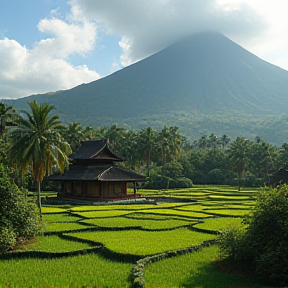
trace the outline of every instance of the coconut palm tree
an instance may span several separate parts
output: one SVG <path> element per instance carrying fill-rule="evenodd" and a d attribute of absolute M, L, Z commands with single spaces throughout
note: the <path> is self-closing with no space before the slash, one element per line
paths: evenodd
<path fill-rule="evenodd" d="M 63 134 L 65 139 L 70 145 L 71 148 L 73 152 L 77 150 L 80 146 L 80 142 L 86 140 L 86 136 L 84 134 L 84 130 L 80 124 L 79 123 L 71 122 L 66 129 Z"/>
<path fill-rule="evenodd" d="M 13 107 L 9 106 L 4 105 L 6 104 L 0 103 L 0 137 L 2 137 L 6 129 L 7 121 L 11 120 L 12 114 L 10 111 L 9 113 L 10 109 L 12 112 L 12 108 Z"/>
<path fill-rule="evenodd" d="M 240 191 L 241 184 L 241 180 L 244 178 L 248 160 L 248 156 L 247 156 L 249 145 L 249 141 L 246 139 L 242 137 L 237 137 L 237 138 L 231 145 L 229 151 L 229 157 L 238 175 L 238 190 Z"/>
<path fill-rule="evenodd" d="M 160 133 L 159 132 L 158 141 L 161 149 L 162 159 L 162 165 L 163 165 L 170 161 L 177 159 L 180 153 L 181 148 L 185 138 L 178 130 L 179 129 L 177 126 L 173 126 L 169 127 L 165 126 L 164 127 Z"/>
<path fill-rule="evenodd" d="M 148 177 L 150 177 L 150 172 L 151 164 L 153 157 L 153 153 L 157 150 L 156 146 L 157 142 L 156 140 L 157 136 L 156 130 L 155 132 L 152 127 L 148 127 L 146 128 L 141 130 L 138 135 L 139 137 L 139 141 L 138 148 L 140 153 L 145 160 L 146 161 L 147 171 Z"/>
<path fill-rule="evenodd" d="M 62 139 L 60 131 L 66 127 L 60 122 L 58 115 L 48 115 L 55 107 L 46 103 L 40 104 L 34 101 L 28 103 L 32 112 L 22 111 L 15 119 L 16 126 L 11 133 L 12 146 L 9 151 L 9 155 L 12 162 L 22 170 L 22 178 L 30 168 L 33 180 L 37 185 L 37 202 L 41 215 L 41 183 L 44 177 L 52 173 L 52 169 L 56 167 L 63 173 L 65 168 L 68 167 L 68 156 L 71 152 L 70 145 Z"/>

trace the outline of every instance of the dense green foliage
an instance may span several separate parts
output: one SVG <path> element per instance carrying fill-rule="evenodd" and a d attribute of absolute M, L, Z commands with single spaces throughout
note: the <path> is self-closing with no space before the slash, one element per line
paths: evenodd
<path fill-rule="evenodd" d="M 36 205 L 29 200 L 27 193 L 24 189 L 19 189 L 10 178 L 8 174 L 8 170 L 3 164 L 0 167 L 0 239 L 0 252 L 11 250 L 18 244 L 25 242 L 35 236 L 38 232 L 40 227 Z"/>
<path fill-rule="evenodd" d="M 7 124 L 8 126 L 12 124 L 13 113 L 11 105 L 10 107 L 9 107 L 2 103 L 0 103 L 0 137 L 2 137 L 6 130 L 6 129 Z M 12 114 L 11 112 L 12 110 Z"/>
<path fill-rule="evenodd" d="M 238 136 L 235 141 L 225 134 L 218 138 L 215 134 L 201 136 L 192 142 L 175 126 L 169 127 L 165 126 L 159 130 L 154 130 L 150 126 L 137 131 L 127 130 L 114 124 L 110 127 L 102 126 L 98 128 L 83 127 L 79 124 L 71 123 L 63 133 L 64 140 L 71 141 L 73 150 L 78 148 L 81 141 L 93 139 L 107 138 L 111 149 L 117 155 L 125 159 L 124 165 L 128 168 L 133 169 L 142 174 L 146 174 L 149 180 L 145 188 L 152 188 L 163 189 L 192 187 L 193 184 L 222 184 L 244 186 L 257 186 L 270 185 L 271 176 L 281 168 L 286 167 L 288 156 L 288 146 L 285 142 L 281 148 L 272 145 L 260 137 L 256 137 L 253 141 Z"/>
<path fill-rule="evenodd" d="M 242 265 L 250 265 L 255 272 L 263 278 L 271 281 L 280 285 L 288 285 L 288 250 L 287 246 L 288 238 L 288 186 L 284 185 L 274 189 L 266 189 L 259 193 L 254 211 L 251 216 L 246 221 L 247 229 L 238 229 L 234 228 L 223 231 L 219 239 L 220 248 L 224 254 Z"/>

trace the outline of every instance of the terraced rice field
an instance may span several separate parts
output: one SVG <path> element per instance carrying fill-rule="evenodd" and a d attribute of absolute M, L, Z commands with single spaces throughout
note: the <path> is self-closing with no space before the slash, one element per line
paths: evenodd
<path fill-rule="evenodd" d="M 0 265 L 0 287 L 98 287 L 201 287 L 205 288 L 220 287 L 262 287 L 257 281 L 245 278 L 238 275 L 228 275 L 218 269 L 214 262 L 218 255 L 217 246 L 213 244 L 217 231 L 230 227 L 241 226 L 243 217 L 253 209 L 257 190 L 246 190 L 239 192 L 233 187 L 200 186 L 189 189 L 180 189 L 160 191 L 154 190 L 142 190 L 138 191 L 147 199 L 153 196 L 153 201 L 143 203 L 127 204 L 104 203 L 91 205 L 68 206 L 47 205 L 42 208 L 43 213 L 44 229 L 43 234 L 34 241 L 13 253 L 9 253 L 1 256 Z"/>

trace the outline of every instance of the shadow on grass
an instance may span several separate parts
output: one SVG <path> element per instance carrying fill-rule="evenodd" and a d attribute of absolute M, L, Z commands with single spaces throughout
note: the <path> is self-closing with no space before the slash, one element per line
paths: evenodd
<path fill-rule="evenodd" d="M 248 278 L 250 277 L 241 276 L 234 274 L 230 274 L 220 270 L 215 263 L 210 263 L 205 265 L 198 269 L 196 273 L 187 278 L 181 283 L 181 287 L 190 288 L 249 288 L 258 288 L 263 287 L 263 283 L 261 283 L 256 279 Z"/>

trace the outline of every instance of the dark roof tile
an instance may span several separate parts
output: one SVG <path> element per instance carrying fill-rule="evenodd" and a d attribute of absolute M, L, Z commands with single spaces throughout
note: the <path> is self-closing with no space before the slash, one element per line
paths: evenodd
<path fill-rule="evenodd" d="M 109 148 L 108 146 L 107 139 L 100 139 L 102 140 L 97 140 L 81 141 L 80 146 L 77 150 L 68 157 L 73 160 L 80 159 L 82 160 L 93 159 L 97 157 L 99 155 L 98 159 L 109 159 L 115 161 L 123 161 L 120 157 L 116 156 Z M 106 151 L 106 154 L 102 155 L 101 156 L 101 152 L 103 152 Z"/>
<path fill-rule="evenodd" d="M 91 181 L 95 180 L 102 181 L 115 181 L 134 182 L 134 181 L 138 182 L 142 182 L 147 179 L 143 176 L 138 174 L 132 171 L 127 170 L 121 167 L 113 165 L 103 165 L 85 166 L 71 165 L 68 171 L 66 171 L 62 176 L 61 173 L 56 173 L 48 177 L 47 176 L 47 180 L 55 181 L 72 180 L 84 180 Z"/>

